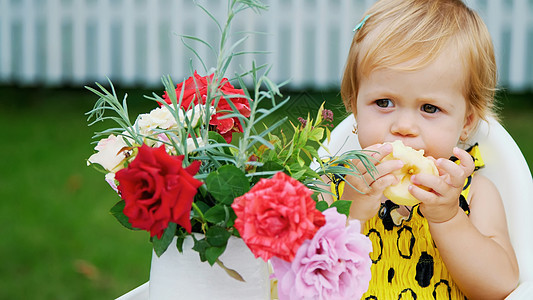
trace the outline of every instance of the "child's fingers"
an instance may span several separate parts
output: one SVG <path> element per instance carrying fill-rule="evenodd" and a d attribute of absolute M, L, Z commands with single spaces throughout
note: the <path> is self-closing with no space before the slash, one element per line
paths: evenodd
<path fill-rule="evenodd" d="M 376 181 L 383 177 L 384 176 L 388 175 L 393 171 L 401 169 L 404 165 L 404 163 L 400 160 L 391 160 L 378 164 L 376 167 L 376 172 L 373 174 L 368 173 L 368 172 L 363 175 L 363 177 L 365 181 L 368 185 L 373 185 L 375 181 Z"/>
<path fill-rule="evenodd" d="M 394 175 L 390 173 L 403 167 L 404 163 L 399 160 L 391 160 L 378 164 L 376 167 L 376 173 L 362 172 L 361 176 L 347 176 L 346 178 L 352 186 L 363 193 L 370 193 L 377 188 L 375 185 L 377 181 L 383 182 L 382 178 L 387 176 L 391 178 L 385 180 L 386 183 L 389 182 L 388 186 L 398 180 Z M 380 189 L 381 192 L 384 189 Z"/>
<path fill-rule="evenodd" d="M 395 177 L 395 176 L 391 174 L 387 174 L 387 175 L 381 177 L 372 183 L 372 187 L 371 192 L 374 195 L 381 195 L 385 189 L 389 186 L 390 186 L 399 182 L 399 179 Z"/>
<path fill-rule="evenodd" d="M 368 154 L 373 158 L 369 160 L 374 166 L 379 165 L 382 158 L 392 152 L 392 146 L 389 144 L 376 144 L 371 146 L 364 149 L 364 151 L 368 151 Z M 365 175 L 365 180 L 369 184 L 375 180 L 368 173 L 364 163 L 361 160 L 355 159 L 351 161 L 357 169 L 361 175 Z"/>
<path fill-rule="evenodd" d="M 377 151 L 371 154 L 371 156 L 379 162 L 380 161 L 386 156 L 391 153 L 392 153 L 393 149 L 392 145 L 388 143 L 385 144 L 378 144 L 374 145 L 376 149 L 371 149 L 373 148 L 372 146 L 367 148 L 368 150 L 372 150 Z"/>
<path fill-rule="evenodd" d="M 447 190 L 449 190 L 450 185 L 447 180 L 443 180 L 442 176 L 437 176 L 431 174 L 419 173 L 411 177 L 411 181 L 416 187 L 426 192 L 430 193 L 423 189 L 419 188 L 421 186 L 431 189 L 431 193 L 436 193 L 437 195 L 441 195 L 445 194 Z M 446 178 L 450 175 L 446 174 L 442 175 Z M 418 197 L 413 194 L 413 196 Z"/>
<path fill-rule="evenodd" d="M 421 187 L 414 185 L 410 185 L 408 188 L 409 193 L 410 193 L 417 199 L 423 203 L 435 202 L 438 196 L 434 193 L 421 188 Z"/>
<path fill-rule="evenodd" d="M 455 163 L 449 160 L 445 159 L 437 159 L 436 165 L 439 170 L 440 176 L 445 183 L 451 186 L 456 187 L 461 187 L 464 182 L 464 175 L 466 172 L 459 166 Z"/>
<path fill-rule="evenodd" d="M 372 158 L 371 162 L 375 164 L 378 164 L 383 158 L 384 157 L 392 152 L 392 145 L 388 144 L 375 144 L 373 145 L 368 147 L 362 150 L 363 152 L 367 154 Z"/>
<path fill-rule="evenodd" d="M 392 152 L 392 145 L 388 144 L 376 144 L 364 149 L 369 151 L 372 158 L 371 162 L 374 163 L 376 172 L 371 173 L 367 171 L 364 164 L 359 160 L 353 160 L 354 166 L 360 171 L 360 176 L 354 176 L 348 175 L 346 178 L 349 184 L 359 191 L 364 194 L 373 194 L 378 190 L 380 194 L 384 188 L 380 188 L 384 185 L 387 186 L 397 181 L 396 177 L 391 174 L 390 173 L 403 167 L 404 163 L 399 160 L 392 160 L 381 163 L 381 159 Z M 374 186 L 378 181 L 380 181 L 378 185 Z"/>
<path fill-rule="evenodd" d="M 438 159 L 436 164 L 443 179 L 448 185 L 458 188 L 462 187 L 464 185 L 464 181 L 472 172 L 474 168 L 470 169 L 468 166 L 458 165 L 450 160 L 444 159 Z"/>
<path fill-rule="evenodd" d="M 474 171 L 475 165 L 474 161 L 472 157 L 469 153 L 464 150 L 457 147 L 456 146 L 453 150 L 454 155 L 460 160 L 460 164 L 459 165 L 464 169 L 467 174 L 467 176 L 471 174 Z"/>

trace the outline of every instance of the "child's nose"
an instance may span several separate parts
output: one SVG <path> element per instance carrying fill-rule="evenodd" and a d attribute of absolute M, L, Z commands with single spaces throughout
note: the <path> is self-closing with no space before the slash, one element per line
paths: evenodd
<path fill-rule="evenodd" d="M 416 123 L 416 117 L 413 115 L 405 113 L 402 113 L 397 115 L 391 127 L 391 133 L 395 135 L 406 136 L 417 136 L 419 133 L 419 128 Z"/>

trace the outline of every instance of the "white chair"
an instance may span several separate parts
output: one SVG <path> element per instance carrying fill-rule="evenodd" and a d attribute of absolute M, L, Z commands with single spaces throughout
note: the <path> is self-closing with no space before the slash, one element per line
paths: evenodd
<path fill-rule="evenodd" d="M 533 180 L 526 161 L 519 148 L 507 131 L 496 121 L 491 119 L 488 123 L 484 121 L 470 140 L 479 143 L 480 150 L 486 167 L 478 171 L 494 182 L 502 196 L 505 208 L 511 241 L 514 247 L 520 268 L 520 283 L 518 287 L 507 299 L 533 299 L 533 236 L 531 232 L 533 227 Z M 332 131 L 330 143 L 325 143 L 331 154 L 327 153 L 323 148 L 319 149 L 319 156 L 325 156 L 339 154 L 348 150 L 354 150 L 361 149 L 356 136 L 352 131 L 356 123 L 352 113 Z"/>

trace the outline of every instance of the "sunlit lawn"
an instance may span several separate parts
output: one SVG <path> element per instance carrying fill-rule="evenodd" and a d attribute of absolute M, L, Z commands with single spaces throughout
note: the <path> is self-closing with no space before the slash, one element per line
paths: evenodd
<path fill-rule="evenodd" d="M 141 232 L 131 232 L 121 227 L 107 211 L 118 200 L 117 195 L 106 185 L 101 174 L 86 166 L 85 160 L 93 151 L 90 142 L 93 131 L 99 128 L 88 128 L 84 113 L 89 110 L 96 99 L 92 94 L 84 90 L 54 89 L 19 89 L 11 87 L 0 87 L 0 128 L 2 128 L 0 154 L 0 222 L 2 237 L 0 252 L 2 263 L 0 274 L 0 299 L 114 299 L 148 280 L 151 251 L 147 233 Z M 503 102 L 508 108 L 503 111 L 504 123 L 526 155 L 529 165 L 533 165 L 533 95 L 517 97 L 509 97 Z M 294 93 L 287 112 L 292 120 L 305 115 L 306 110 L 315 108 L 327 97 L 327 108 L 334 109 L 337 116 L 342 112 L 337 93 Z M 133 91 L 131 105 L 135 113 L 149 111 L 152 103 L 141 105 L 134 101 L 146 92 Z M 281 111 L 276 117 L 286 115 Z"/>

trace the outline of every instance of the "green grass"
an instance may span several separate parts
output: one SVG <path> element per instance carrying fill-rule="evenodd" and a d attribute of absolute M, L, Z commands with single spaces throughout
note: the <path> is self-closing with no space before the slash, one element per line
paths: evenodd
<path fill-rule="evenodd" d="M 512 95 L 501 93 L 498 97 L 500 104 L 503 108 L 501 115 L 503 125 L 511 135 L 522 151 L 531 170 L 533 166 L 533 93 L 527 93 L 516 95 Z"/>
<path fill-rule="evenodd" d="M 101 174 L 86 166 L 85 159 L 93 152 L 90 143 L 93 128 L 87 128 L 84 113 L 89 110 L 95 98 L 88 93 L 77 90 L 56 90 L 2 89 L 0 103 L 0 125 L 3 129 L 0 166 L 0 194 L 2 198 L 0 206 L 0 219 L 3 236 L 0 248 L 0 255 L 3 259 L 0 283 L 0 299 L 112 299 L 148 280 L 151 251 L 147 235 L 123 229 L 108 213 L 109 208 L 117 201 L 117 196 L 105 183 Z"/>
<path fill-rule="evenodd" d="M 0 222 L 2 237 L 0 252 L 3 261 L 0 276 L 0 299 L 114 299 L 148 280 L 151 251 L 147 233 L 129 231 L 120 226 L 107 211 L 118 199 L 117 195 L 106 185 L 101 174 L 86 166 L 85 160 L 93 151 L 90 144 L 92 133 L 104 127 L 88 128 L 84 113 L 90 109 L 96 99 L 90 92 L 78 89 L 21 89 L 13 87 L 0 87 L 0 125 L 2 129 L 0 153 Z M 503 95 L 503 123 L 522 149 L 530 166 L 533 165 L 533 104 L 533 95 Z M 278 116 L 289 115 L 292 121 L 318 106 L 327 98 L 327 108 L 333 109 L 339 122 L 343 112 L 337 92 L 320 92 L 308 93 L 294 92 L 286 113 L 280 112 Z M 139 100 L 146 91 L 134 90 L 130 96 L 133 115 L 150 110 L 154 105 L 149 101 Z"/>

